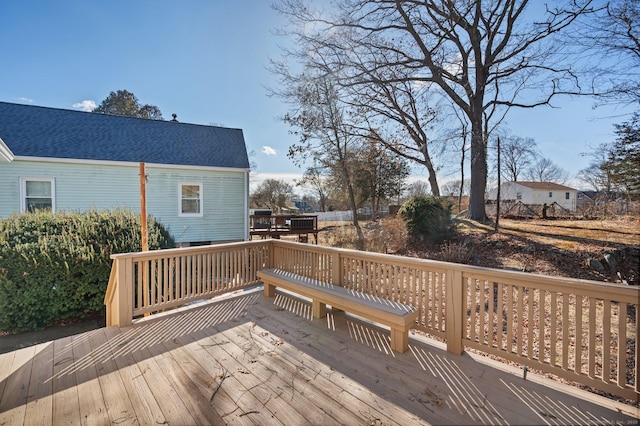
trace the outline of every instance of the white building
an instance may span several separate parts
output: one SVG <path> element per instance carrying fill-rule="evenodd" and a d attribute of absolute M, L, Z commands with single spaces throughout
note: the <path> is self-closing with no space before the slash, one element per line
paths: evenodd
<path fill-rule="evenodd" d="M 501 184 L 500 195 L 501 202 L 508 203 L 512 203 L 521 202 L 526 205 L 542 205 L 546 204 L 549 206 L 556 203 L 563 208 L 572 211 L 576 211 L 576 206 L 577 190 L 560 184 L 549 182 L 529 182 L 519 181 L 517 182 L 506 182 Z M 488 200 L 497 200 L 497 187 L 489 192 Z"/>

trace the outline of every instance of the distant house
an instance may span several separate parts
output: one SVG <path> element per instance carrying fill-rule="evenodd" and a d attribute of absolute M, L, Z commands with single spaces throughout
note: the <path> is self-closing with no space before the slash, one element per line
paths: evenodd
<path fill-rule="evenodd" d="M 0 102 L 0 218 L 39 208 L 49 208 L 55 211 L 80 211 L 91 209 L 129 208 L 140 212 L 139 162 L 145 162 L 147 211 L 167 226 L 178 243 L 188 245 L 248 239 L 248 196 L 249 164 L 242 130 L 165 121 L 148 120 L 119 116 Z"/>
<path fill-rule="evenodd" d="M 549 206 L 555 203 L 570 211 L 576 211 L 577 190 L 564 185 L 550 182 L 530 182 L 518 181 L 516 182 L 506 182 L 501 184 L 500 189 L 500 196 L 501 202 L 508 203 L 514 203 L 521 202 L 526 205 L 541 206 L 545 204 Z M 497 188 L 489 191 L 488 200 L 497 200 Z"/>

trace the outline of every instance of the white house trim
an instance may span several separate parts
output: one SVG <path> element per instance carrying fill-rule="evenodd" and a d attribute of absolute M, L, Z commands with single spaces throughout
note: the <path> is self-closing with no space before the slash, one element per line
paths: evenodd
<path fill-rule="evenodd" d="M 16 156 L 12 158 L 17 161 L 28 161 L 41 162 L 58 163 L 79 164 L 100 165 L 123 166 L 127 166 L 138 167 L 140 162 L 111 161 L 101 160 L 76 159 L 44 157 Z M 158 163 L 149 163 L 145 162 L 145 167 L 151 167 L 180 169 L 216 171 L 231 171 L 235 172 L 240 171 L 247 171 L 250 169 L 243 169 L 228 167 L 195 166 L 189 165 L 162 164 Z"/>
<path fill-rule="evenodd" d="M 204 190 L 202 182 L 180 182 L 178 185 L 178 200 L 179 198 L 178 207 L 178 217 L 204 217 Z M 183 186 L 196 186 L 199 188 L 198 190 L 199 212 L 195 213 L 184 213 L 182 210 L 182 200 L 183 202 L 182 194 L 182 190 Z"/>
<path fill-rule="evenodd" d="M 15 157 L 11 151 L 1 138 L 0 139 L 0 162 L 12 162 Z"/>
<path fill-rule="evenodd" d="M 56 211 L 56 203 L 55 178 L 30 177 L 20 177 L 20 183 L 19 187 L 20 193 L 20 212 L 25 214 L 26 210 L 26 182 L 31 181 L 50 182 L 51 186 L 51 210 L 54 214 Z"/>

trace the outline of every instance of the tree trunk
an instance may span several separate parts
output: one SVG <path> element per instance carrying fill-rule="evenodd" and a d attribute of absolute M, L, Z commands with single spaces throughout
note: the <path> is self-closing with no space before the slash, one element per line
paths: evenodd
<path fill-rule="evenodd" d="M 439 197 L 440 195 L 439 187 L 438 185 L 436 171 L 431 161 L 431 159 L 425 149 L 423 153 L 425 159 L 424 164 L 427 169 L 428 173 L 428 178 L 431 190 L 433 196 Z"/>
<path fill-rule="evenodd" d="M 353 213 L 353 224 L 356 230 L 357 236 L 356 249 L 361 251 L 364 250 L 364 236 L 358 220 L 357 204 L 355 200 L 354 189 L 349 181 L 348 186 L 349 199 Z"/>
<path fill-rule="evenodd" d="M 466 136 L 467 138 L 466 126 L 463 126 L 462 140 L 461 159 L 460 163 L 461 171 L 461 179 L 458 198 L 458 214 L 460 214 L 462 210 L 461 208 L 462 204 L 462 199 L 464 187 L 464 176 L 465 178 L 464 169 L 465 156 Z"/>
<path fill-rule="evenodd" d="M 484 221 L 486 218 L 485 201 L 485 195 L 487 175 L 486 146 L 481 119 L 472 121 L 471 144 L 471 180 L 469 210 L 469 218 L 478 221 Z"/>
<path fill-rule="evenodd" d="M 496 207 L 496 211 L 495 226 L 494 228 L 495 232 L 499 232 L 500 207 L 501 206 L 500 202 L 501 194 L 501 145 L 500 136 L 497 139 L 497 167 L 498 171 L 497 176 L 497 188 Z"/>

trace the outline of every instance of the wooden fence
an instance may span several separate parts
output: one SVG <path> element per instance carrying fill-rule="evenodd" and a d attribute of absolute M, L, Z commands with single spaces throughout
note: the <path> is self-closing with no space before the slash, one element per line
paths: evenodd
<path fill-rule="evenodd" d="M 419 314 L 415 328 L 445 340 L 449 351 L 459 354 L 466 348 L 471 348 L 629 399 L 637 399 L 640 395 L 637 373 L 640 363 L 638 333 L 640 288 L 629 286 L 476 267 L 458 264 L 302 244 L 277 240 L 266 240 L 220 245 L 116 255 L 105 300 L 108 325 L 128 325 L 134 317 L 259 284 L 255 272 L 264 268 L 277 268 L 417 307 Z"/>

